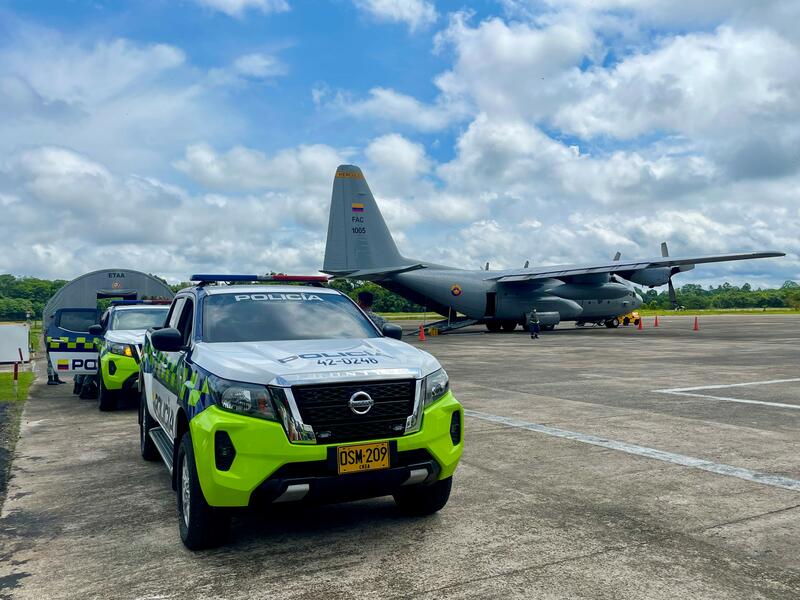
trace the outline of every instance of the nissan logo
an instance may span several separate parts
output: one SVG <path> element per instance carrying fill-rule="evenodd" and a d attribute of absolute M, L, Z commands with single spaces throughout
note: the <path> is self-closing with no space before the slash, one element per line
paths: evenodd
<path fill-rule="evenodd" d="M 348 404 L 352 412 L 358 415 L 364 415 L 369 412 L 374 404 L 374 400 L 366 392 L 358 391 L 351 396 Z"/>

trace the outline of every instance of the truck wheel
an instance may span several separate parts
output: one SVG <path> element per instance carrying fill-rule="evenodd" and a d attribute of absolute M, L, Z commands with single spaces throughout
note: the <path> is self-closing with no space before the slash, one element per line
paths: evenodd
<path fill-rule="evenodd" d="M 630 319 L 629 317 L 625 317 L 623 320 L 623 324 L 624 326 L 628 326 L 630 323 Z"/>
<path fill-rule="evenodd" d="M 117 393 L 107 389 L 103 381 L 102 376 L 98 376 L 99 381 L 97 398 L 98 402 L 98 409 L 101 411 L 112 411 L 116 409 L 117 403 Z"/>
<path fill-rule="evenodd" d="M 182 438 L 178 452 L 177 467 L 177 504 L 180 536 L 185 546 L 191 550 L 202 550 L 220 545 L 227 535 L 230 522 L 229 514 L 223 510 L 210 507 L 204 497 L 198 477 L 190 432 L 186 432 Z"/>
<path fill-rule="evenodd" d="M 146 394 L 143 386 L 142 389 L 139 406 L 140 449 L 142 458 L 147 461 L 155 461 L 161 457 L 152 439 L 148 434 L 149 430 L 156 426 L 151 417 L 148 410 L 146 400 Z"/>
<path fill-rule="evenodd" d="M 75 375 L 73 379 L 73 395 L 78 395 L 81 391 L 82 385 L 80 376 Z"/>
<path fill-rule="evenodd" d="M 393 495 L 396 504 L 401 511 L 409 515 L 420 516 L 430 515 L 442 509 L 448 501 L 452 485 L 452 476 L 430 485 L 418 485 L 402 488 Z"/>

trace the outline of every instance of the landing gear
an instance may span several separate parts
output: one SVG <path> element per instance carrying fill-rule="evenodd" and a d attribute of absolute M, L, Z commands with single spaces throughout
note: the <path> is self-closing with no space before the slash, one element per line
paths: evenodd
<path fill-rule="evenodd" d="M 605 326 L 608 328 L 618 328 L 620 324 L 620 322 L 618 318 L 615 318 L 605 321 Z"/>
<path fill-rule="evenodd" d="M 502 330 L 505 332 L 513 332 L 517 327 L 517 322 L 513 321 L 503 321 L 501 324 Z"/>
<path fill-rule="evenodd" d="M 500 332 L 502 327 L 502 322 L 493 320 L 486 322 L 486 327 L 489 332 L 495 333 Z"/>

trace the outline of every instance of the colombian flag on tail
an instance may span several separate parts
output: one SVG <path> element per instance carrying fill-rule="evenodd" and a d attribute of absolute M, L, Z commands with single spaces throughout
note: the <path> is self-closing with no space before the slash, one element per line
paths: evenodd
<path fill-rule="evenodd" d="M 364 204 L 362 203 L 352 203 L 351 206 L 352 212 L 364 212 Z"/>

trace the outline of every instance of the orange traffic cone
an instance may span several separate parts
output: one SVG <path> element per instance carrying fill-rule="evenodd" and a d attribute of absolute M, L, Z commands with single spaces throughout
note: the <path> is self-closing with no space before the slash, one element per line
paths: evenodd
<path fill-rule="evenodd" d="M 659 323 L 658 316 L 657 314 L 655 317 L 654 323 L 654 327 L 659 327 Z"/>
<path fill-rule="evenodd" d="M 424 329 L 425 328 L 421 325 L 420 324 L 419 331 L 419 340 L 421 341 L 425 341 L 426 339 Z"/>
<path fill-rule="evenodd" d="M 640 317 L 638 323 L 637 329 L 639 330 L 643 330 L 643 318 Z"/>
<path fill-rule="evenodd" d="M 697 316 L 695 316 L 693 330 L 695 331 L 699 331 L 699 320 Z"/>

